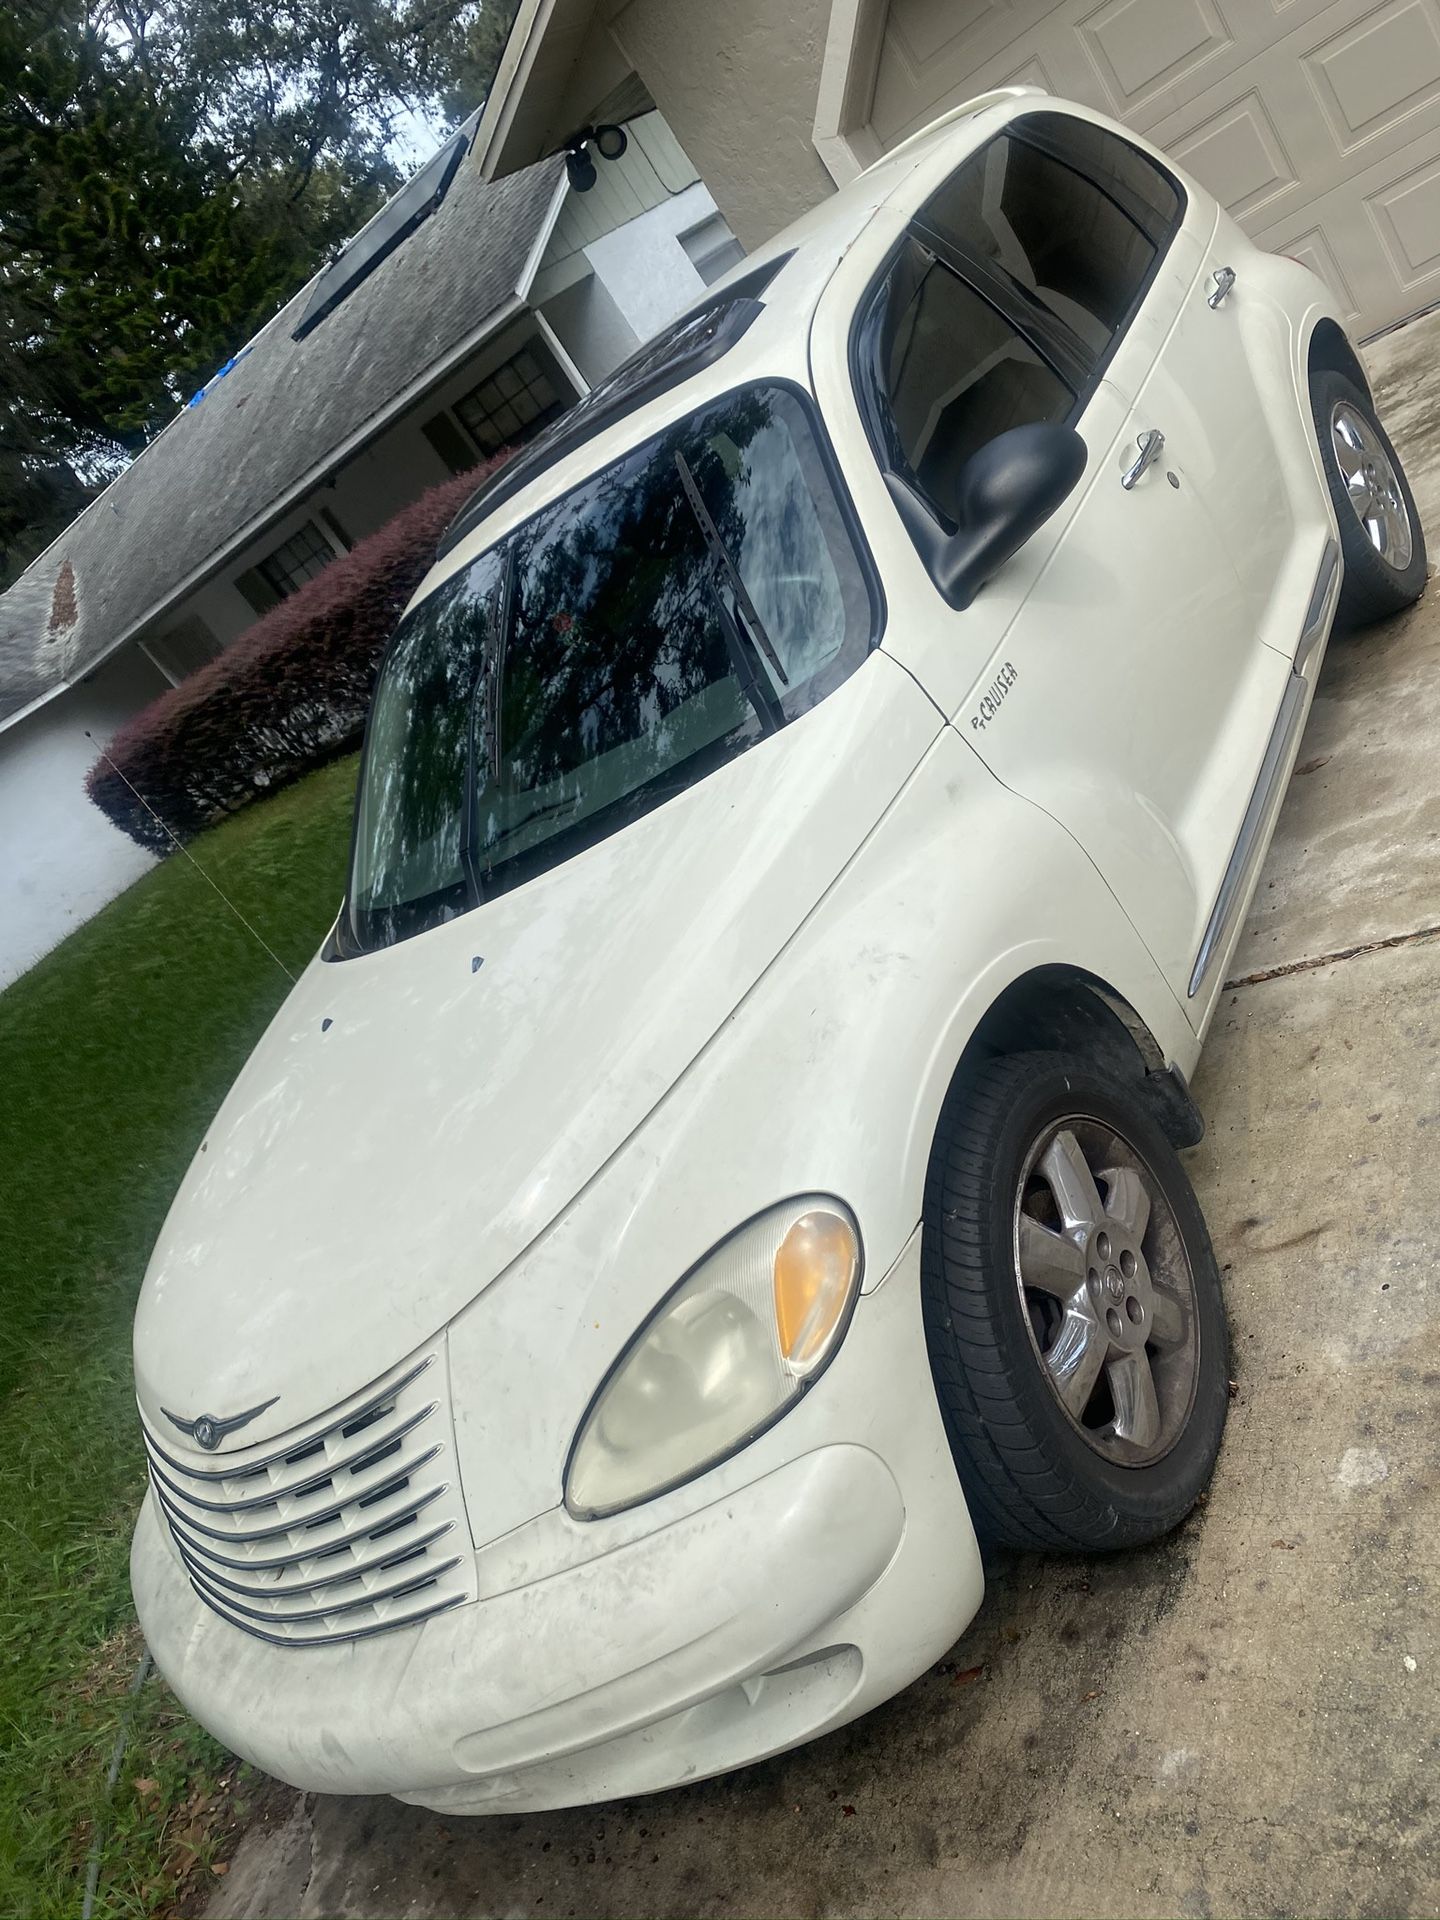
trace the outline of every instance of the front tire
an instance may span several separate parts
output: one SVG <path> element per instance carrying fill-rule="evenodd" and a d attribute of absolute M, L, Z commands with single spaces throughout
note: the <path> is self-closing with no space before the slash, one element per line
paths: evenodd
<path fill-rule="evenodd" d="M 1021 1548 L 1090 1551 L 1133 1547 L 1169 1531 L 1189 1512 L 1212 1473 L 1227 1412 L 1228 1341 L 1219 1278 L 1205 1223 L 1184 1170 L 1137 1088 L 1076 1055 L 1034 1051 L 990 1060 L 951 1090 L 932 1153 L 922 1238 L 922 1284 L 928 1346 L 943 1416 L 972 1517 L 983 1538 Z"/>
<path fill-rule="evenodd" d="M 1419 516 L 1402 464 L 1371 403 L 1359 387 L 1339 373 L 1321 369 L 1311 377 L 1311 403 L 1324 469 L 1339 527 L 1345 575 L 1336 619 L 1343 626 L 1365 626 L 1392 616 L 1418 600 L 1427 578 L 1426 546 Z"/>

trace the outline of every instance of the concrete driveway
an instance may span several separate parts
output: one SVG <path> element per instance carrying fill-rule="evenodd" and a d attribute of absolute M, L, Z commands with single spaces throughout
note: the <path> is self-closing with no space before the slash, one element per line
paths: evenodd
<path fill-rule="evenodd" d="M 382 1800 L 304 1799 L 241 1847 L 213 1915 L 1440 1914 L 1440 1278 L 1440 886 L 1440 591 L 1390 626 L 1333 643 L 1275 845 L 1195 1089 L 1211 1130 L 1189 1162 L 1227 1277 L 1238 1393 L 1209 1499 L 1176 1536 L 1149 1552 L 1097 1562 L 1008 1557 L 995 1568 L 982 1614 L 948 1659 L 887 1707 L 813 1747 L 703 1787 L 600 1809 L 482 1821 L 447 1820 Z M 1381 392 L 1440 552 L 1440 319 L 1416 324 L 1372 353 Z"/>

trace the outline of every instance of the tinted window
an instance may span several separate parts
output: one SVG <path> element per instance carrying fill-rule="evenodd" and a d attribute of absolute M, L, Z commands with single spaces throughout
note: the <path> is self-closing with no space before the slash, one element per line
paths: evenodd
<path fill-rule="evenodd" d="M 686 784 L 759 736 L 760 727 L 733 670 L 705 543 L 677 478 L 672 440 L 607 472 L 530 526 L 516 545 L 515 615 L 500 671 L 497 730 L 488 719 L 483 730 L 491 750 L 477 780 L 476 853 L 488 883 L 602 813 L 614 816 L 632 794 L 648 804 L 665 772 L 684 767 Z"/>
<path fill-rule="evenodd" d="M 869 647 L 871 598 L 802 403 L 786 391 L 758 389 L 727 397 L 623 458 L 538 515 L 407 614 L 382 668 L 363 765 L 348 919 L 351 945 L 381 946 L 503 890 L 613 832 L 811 705 L 850 671 Z M 685 487 L 690 479 L 704 508 L 698 513 Z"/>
<path fill-rule="evenodd" d="M 916 223 L 959 254 L 990 267 L 1064 327 L 1095 361 L 1102 357 L 1139 298 L 1158 247 L 1112 196 L 1080 172 L 1024 141 L 1002 135 L 970 159 L 925 206 Z"/>
<path fill-rule="evenodd" d="M 955 482 L 966 461 L 984 444 L 1012 427 L 1038 420 L 1064 420 L 1074 402 L 1072 391 L 993 307 L 916 243 L 907 242 L 882 293 L 883 319 L 877 343 L 877 368 L 887 419 L 890 464 L 911 478 L 948 520 L 955 521 Z"/>
<path fill-rule="evenodd" d="M 502 557 L 494 552 L 443 587 L 403 623 L 388 654 L 374 698 L 358 800 L 350 905 L 355 924 L 367 929 L 374 944 L 385 944 L 419 925 L 460 910 L 466 902 L 469 881 L 462 851 L 462 815 L 456 799 L 465 792 L 470 749 L 470 709 L 484 654 L 494 635 Z"/>
<path fill-rule="evenodd" d="M 1101 127 L 1066 114 L 1042 113 L 1025 116 L 1013 124 L 1012 132 L 1066 164 L 1100 187 L 1160 249 L 1165 246 L 1183 218 L 1184 202 L 1178 184 L 1167 171 L 1120 137 Z"/>

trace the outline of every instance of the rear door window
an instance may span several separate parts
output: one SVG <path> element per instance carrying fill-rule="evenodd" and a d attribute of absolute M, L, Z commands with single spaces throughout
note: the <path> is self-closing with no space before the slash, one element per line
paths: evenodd
<path fill-rule="evenodd" d="M 1075 419 L 1145 295 L 1160 260 L 1184 217 L 1184 193 L 1168 171 L 1110 131 L 1065 113 L 1024 115 L 963 163 L 919 211 L 856 321 L 854 352 L 857 396 L 877 461 L 916 487 L 945 521 L 955 524 L 958 478 L 967 461 L 986 443 L 1018 424 Z"/>
<path fill-rule="evenodd" d="M 1184 212 L 1179 190 L 1172 178 L 1132 147 L 1104 129 L 1059 113 L 1026 116 L 964 163 L 918 214 L 914 227 L 962 272 L 968 270 L 1024 324 L 1028 319 L 1049 349 L 1085 376 L 1095 373 L 1139 304 L 1158 259 Z"/>
<path fill-rule="evenodd" d="M 1174 175 L 1139 149 L 1107 129 L 1068 114 L 1047 112 L 1027 115 L 1013 124 L 1012 134 L 1048 154 L 1094 184 L 1122 210 L 1161 251 L 1181 224 L 1185 208 L 1184 195 Z"/>

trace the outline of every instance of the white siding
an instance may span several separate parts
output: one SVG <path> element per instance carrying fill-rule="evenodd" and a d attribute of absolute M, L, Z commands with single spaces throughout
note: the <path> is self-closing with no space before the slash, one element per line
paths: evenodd
<path fill-rule="evenodd" d="M 78 687 L 60 695 L 0 735 L 0 989 L 11 982 L 154 864 L 154 859 L 114 827 L 88 800 L 82 784 L 102 742 L 166 687 L 162 675 L 137 650 L 131 647 Z"/>

